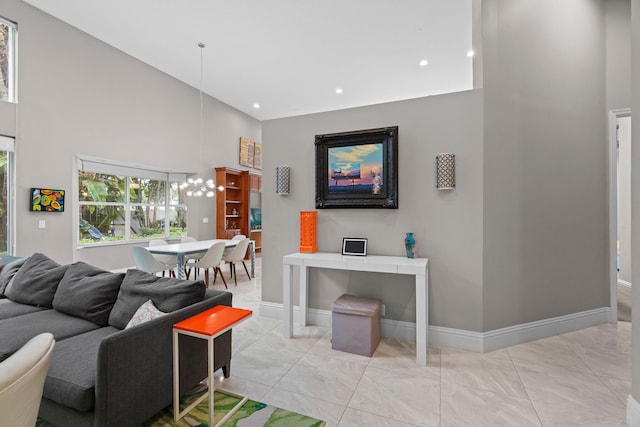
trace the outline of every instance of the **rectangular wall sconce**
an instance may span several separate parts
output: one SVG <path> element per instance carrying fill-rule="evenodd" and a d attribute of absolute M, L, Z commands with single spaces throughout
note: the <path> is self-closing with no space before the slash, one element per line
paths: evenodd
<path fill-rule="evenodd" d="M 288 195 L 290 190 L 290 167 L 285 165 L 280 165 L 276 167 L 276 193 L 279 195 Z"/>
<path fill-rule="evenodd" d="M 437 177 L 436 188 L 439 190 L 450 190 L 455 188 L 455 155 L 448 153 L 441 153 L 436 156 L 436 165 Z"/>

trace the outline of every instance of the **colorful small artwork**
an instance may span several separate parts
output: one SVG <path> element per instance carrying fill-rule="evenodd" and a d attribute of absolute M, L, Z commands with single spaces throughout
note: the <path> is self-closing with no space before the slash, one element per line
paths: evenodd
<path fill-rule="evenodd" d="M 30 209 L 32 211 L 59 212 L 64 212 L 64 204 L 65 190 L 46 189 L 38 188 L 31 188 Z"/>

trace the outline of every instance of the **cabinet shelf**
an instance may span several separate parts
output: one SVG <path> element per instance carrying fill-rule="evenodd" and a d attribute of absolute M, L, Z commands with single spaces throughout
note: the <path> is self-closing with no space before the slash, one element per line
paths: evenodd
<path fill-rule="evenodd" d="M 226 189 L 216 196 L 216 237 L 219 239 L 229 239 L 238 234 L 249 235 L 249 176 L 248 171 L 244 171 L 230 168 L 221 167 L 216 169 L 216 183 Z"/>

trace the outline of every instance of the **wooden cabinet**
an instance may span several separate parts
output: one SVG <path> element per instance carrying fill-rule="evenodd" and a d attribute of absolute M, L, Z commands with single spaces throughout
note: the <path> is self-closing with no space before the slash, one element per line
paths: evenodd
<path fill-rule="evenodd" d="M 261 193 L 262 189 L 261 184 L 261 175 L 254 174 L 250 173 L 249 175 L 250 187 L 250 191 L 252 192 L 256 192 Z"/>
<path fill-rule="evenodd" d="M 262 236 L 262 231 L 261 229 L 259 230 L 251 230 L 250 235 L 251 241 L 252 239 L 255 243 L 255 252 L 257 253 L 261 253 L 262 245 L 262 239 L 261 234 Z"/>
<path fill-rule="evenodd" d="M 220 239 L 229 239 L 238 234 L 242 234 L 249 237 L 249 175 L 248 171 L 242 171 L 234 169 L 221 167 L 223 168 L 216 168 L 216 185 L 224 187 L 223 191 L 217 192 L 216 197 L 216 236 Z"/>

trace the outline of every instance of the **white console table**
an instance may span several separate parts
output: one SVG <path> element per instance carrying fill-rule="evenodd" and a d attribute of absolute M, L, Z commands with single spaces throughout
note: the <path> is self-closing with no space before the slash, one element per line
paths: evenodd
<path fill-rule="evenodd" d="M 418 365 L 426 366 L 427 360 L 428 328 L 428 259 L 424 258 L 411 259 L 402 257 L 369 255 L 364 257 L 354 256 L 345 256 L 333 253 L 293 253 L 283 257 L 283 276 L 284 336 L 291 339 L 293 330 L 293 309 L 292 298 L 293 290 L 291 285 L 293 273 L 293 266 L 299 266 L 300 302 L 300 307 L 303 325 L 307 325 L 308 315 L 308 296 L 309 276 L 308 271 L 309 267 L 334 269 L 411 275 L 415 276 L 416 308 L 416 360 Z"/>

